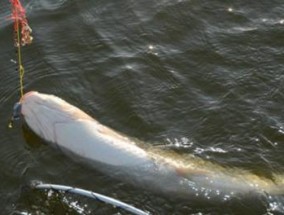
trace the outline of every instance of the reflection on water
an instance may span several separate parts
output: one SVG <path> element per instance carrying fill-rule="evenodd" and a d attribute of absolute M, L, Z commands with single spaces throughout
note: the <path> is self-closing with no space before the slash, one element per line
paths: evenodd
<path fill-rule="evenodd" d="M 265 2 L 250 2 L 236 1 L 229 3 L 217 0 L 209 1 L 182 0 L 178 1 L 163 0 L 158 2 L 126 0 L 122 2 L 113 0 L 101 1 L 52 0 L 24 1 L 34 36 L 34 44 L 23 49 L 23 61 L 25 68 L 25 89 L 54 94 L 74 104 L 107 125 L 130 136 L 136 137 L 163 150 L 175 152 L 184 156 L 194 155 L 205 160 L 227 167 L 239 167 L 269 179 L 275 173 L 283 174 L 283 106 L 283 55 L 282 50 L 283 8 L 280 0 Z M 25 192 L 21 188 L 33 180 L 77 186 L 116 197 L 155 214 L 192 214 L 196 213 L 209 214 L 263 214 L 269 212 L 283 212 L 283 199 L 279 196 L 269 196 L 230 198 L 226 201 L 202 200 L 192 196 L 185 200 L 177 195 L 166 195 L 129 184 L 123 180 L 116 179 L 93 168 L 90 168 L 67 157 L 22 130 L 19 122 L 12 129 L 8 129 L 7 124 L 12 112 L 12 107 L 19 97 L 18 74 L 15 70 L 15 51 L 13 47 L 12 23 L 4 18 L 9 15 L 10 6 L 8 1 L 0 3 L 0 62 L 0 105 L 1 133 L 0 166 L 1 170 L 0 207 L 5 214 L 9 214 L 16 210 L 33 214 L 37 210 L 47 214 L 55 207 L 63 208 L 79 200 L 74 197 L 67 203 L 62 200 L 46 201 L 46 193 Z M 99 214 L 116 214 L 117 210 L 83 200 L 77 206 Z M 25 201 L 23 195 L 29 195 L 30 201 Z M 79 213 L 72 209 L 74 214 Z"/>

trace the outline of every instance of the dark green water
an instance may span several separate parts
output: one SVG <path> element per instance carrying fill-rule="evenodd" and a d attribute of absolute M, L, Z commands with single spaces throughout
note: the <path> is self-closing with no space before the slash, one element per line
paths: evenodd
<path fill-rule="evenodd" d="M 100 122 L 126 134 L 140 139 L 151 144 L 164 144 L 181 154 L 193 154 L 204 159 L 229 167 L 239 167 L 267 177 L 274 173 L 284 173 L 283 143 L 284 139 L 284 69 L 284 5 L 282 0 L 261 1 L 181 0 L 120 0 L 91 0 L 87 1 L 73 0 L 24 0 L 29 22 L 33 30 L 34 41 L 32 45 L 23 49 L 25 72 L 25 91 L 33 90 L 54 94 L 74 104 L 97 118 Z M 125 214 L 124 212 L 103 204 L 74 196 L 65 197 L 69 200 L 64 202 L 63 197 L 48 198 L 47 194 L 26 189 L 26 185 L 33 180 L 74 186 L 88 189 L 114 197 L 155 214 L 267 214 L 284 214 L 284 199 L 272 200 L 265 197 L 243 197 L 221 201 L 205 201 L 192 198 L 180 198 L 174 195 L 155 192 L 132 185 L 104 174 L 92 168 L 88 168 L 46 145 L 40 144 L 32 146 L 27 143 L 20 123 L 16 124 L 13 129 L 8 129 L 7 125 L 14 103 L 19 99 L 18 76 L 12 59 L 16 59 L 12 33 L 12 23 L 5 18 L 9 15 L 10 6 L 8 0 L 0 3 L 0 120 L 0 202 L 1 214 L 39 214 L 67 214 L 67 209 L 72 202 L 85 210 L 80 214 Z M 74 210 L 68 214 L 80 213 Z"/>

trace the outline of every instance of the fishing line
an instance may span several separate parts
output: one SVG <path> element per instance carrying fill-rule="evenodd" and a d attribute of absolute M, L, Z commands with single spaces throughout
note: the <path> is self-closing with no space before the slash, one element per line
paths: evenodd
<path fill-rule="evenodd" d="M 33 37 L 31 36 L 32 30 L 29 26 L 28 23 L 26 16 L 26 12 L 24 8 L 21 4 L 19 0 L 10 0 L 10 1 L 12 8 L 11 17 L 10 15 L 9 19 L 14 20 L 14 44 L 16 48 L 17 46 L 17 55 L 18 67 L 17 69 L 19 73 L 20 101 L 24 94 L 24 74 L 25 72 L 24 67 L 22 63 L 22 53 L 21 46 L 23 46 L 28 45 L 32 43 Z M 14 108 L 13 114 L 8 125 L 9 129 L 13 127 L 13 121 L 18 119 L 18 111 L 15 111 L 15 109 L 18 110 L 19 104 L 21 102 L 17 102 L 14 107 Z"/>
<path fill-rule="evenodd" d="M 115 206 L 115 207 L 123 209 L 136 215 L 150 215 L 150 213 L 142 210 L 130 205 L 118 200 L 101 194 L 86 190 L 74 187 L 67 186 L 63 185 L 51 184 L 42 184 L 37 182 L 33 182 L 31 186 L 33 187 L 31 188 L 39 189 L 43 190 L 48 189 L 54 190 L 61 191 L 68 193 L 76 194 L 90 198 Z"/>
<path fill-rule="evenodd" d="M 19 22 L 20 21 L 16 20 L 16 26 L 17 30 L 16 31 L 17 37 L 17 41 L 16 43 L 17 47 L 18 63 L 19 78 L 20 90 L 20 98 L 22 98 L 24 93 L 24 85 L 23 81 L 24 75 L 24 68 L 22 64 L 22 60 L 21 47 L 20 28 L 19 26 Z"/>
<path fill-rule="evenodd" d="M 31 35 L 32 31 L 28 23 L 26 16 L 26 12 L 24 8 L 21 4 L 19 0 L 10 0 L 12 7 L 12 12 L 11 19 L 14 20 L 14 43 L 17 48 L 18 66 L 19 73 L 20 91 L 20 95 L 21 99 L 24 93 L 24 86 L 23 82 L 24 74 L 24 68 L 22 62 L 22 53 L 21 46 L 23 46 L 28 45 L 32 43 L 33 38 Z"/>

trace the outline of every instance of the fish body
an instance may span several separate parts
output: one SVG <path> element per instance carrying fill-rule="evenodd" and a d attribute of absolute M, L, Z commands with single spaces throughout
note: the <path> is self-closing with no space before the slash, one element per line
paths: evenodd
<path fill-rule="evenodd" d="M 21 101 L 21 112 L 27 124 L 38 136 L 62 149 L 98 166 L 98 163 L 103 164 L 104 168 L 108 169 L 121 170 L 126 174 L 148 184 L 152 183 L 161 188 L 179 192 L 194 193 L 198 193 L 219 195 L 220 192 L 233 194 L 244 193 L 258 193 L 283 194 L 284 176 L 274 174 L 272 179 L 261 177 L 244 170 L 235 168 L 226 168 L 194 157 L 182 158 L 180 156 L 167 153 L 162 150 L 158 150 L 153 147 L 142 147 L 135 142 L 134 139 L 115 131 L 108 127 L 103 125 L 83 111 L 60 98 L 55 96 L 32 91 L 24 95 Z"/>

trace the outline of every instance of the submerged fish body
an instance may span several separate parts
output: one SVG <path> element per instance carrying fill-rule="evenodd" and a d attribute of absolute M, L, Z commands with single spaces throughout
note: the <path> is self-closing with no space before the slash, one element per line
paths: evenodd
<path fill-rule="evenodd" d="M 221 193 L 229 193 L 233 195 L 240 193 L 259 193 L 280 194 L 284 194 L 284 176 L 275 174 L 273 180 L 261 177 L 244 170 L 226 168 L 204 161 L 199 158 L 190 157 L 185 159 L 178 156 L 170 154 L 152 147 L 144 147 L 138 146 L 134 140 L 111 129 L 101 124 L 96 120 L 78 108 L 55 96 L 32 91 L 24 95 L 21 101 L 22 107 L 21 113 L 24 117 L 27 124 L 38 136 L 49 142 L 56 144 L 58 147 L 92 163 L 100 163 L 112 168 L 124 170 L 124 172 L 142 182 L 155 184 L 159 186 L 163 189 L 167 189 L 173 191 L 208 195 L 208 193 L 217 196 Z"/>

